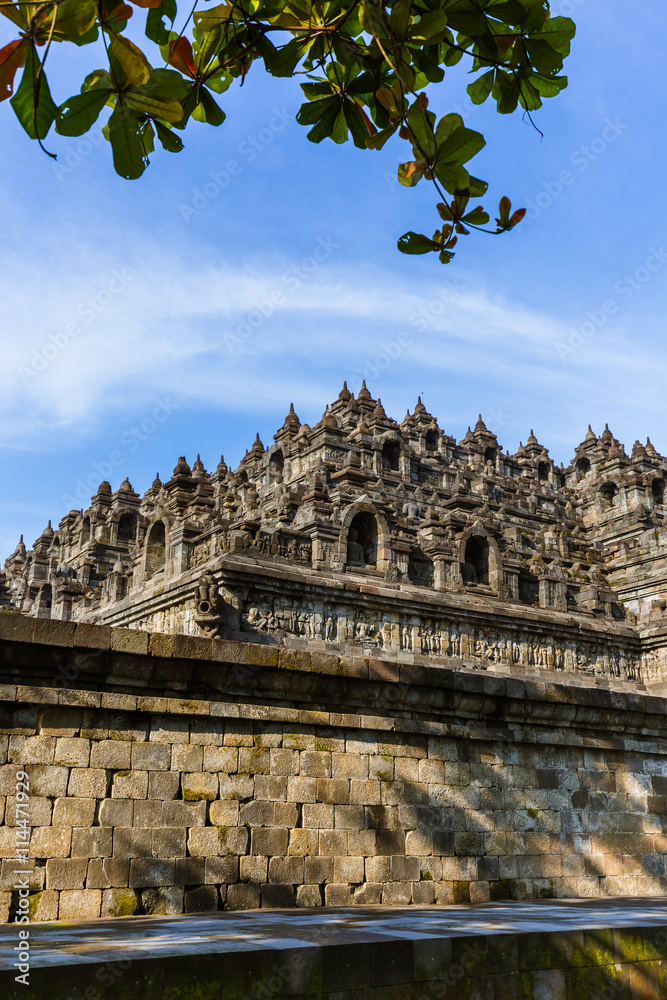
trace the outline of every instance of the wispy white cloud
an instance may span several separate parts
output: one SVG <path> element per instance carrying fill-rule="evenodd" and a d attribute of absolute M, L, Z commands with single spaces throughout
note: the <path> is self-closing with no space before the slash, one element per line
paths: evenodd
<path fill-rule="evenodd" d="M 301 260 L 257 257 L 250 265 L 205 266 L 202 254 L 184 252 L 180 260 L 165 258 L 158 247 L 145 243 L 124 260 L 86 246 L 76 250 L 84 264 L 76 279 L 65 282 L 46 254 L 41 267 L 32 262 L 33 279 L 42 291 L 27 311 L 25 285 L 18 281 L 25 262 L 18 260 L 3 277 L 5 386 L 0 407 L 5 447 L 39 449 L 64 432 L 79 438 L 94 434 L 105 422 L 144 411 L 161 394 L 172 394 L 182 403 L 262 413 L 293 399 L 303 407 L 318 407 L 330 394 L 332 369 L 353 379 L 369 375 L 373 388 L 398 407 L 407 405 L 400 382 L 423 382 L 431 398 L 441 401 L 439 416 L 461 420 L 492 399 L 503 403 L 511 432 L 531 409 L 536 424 L 544 423 L 553 443 L 567 441 L 571 450 L 584 418 L 595 420 L 606 404 L 612 420 L 621 416 L 630 386 L 635 397 L 633 418 L 657 423 L 667 360 L 654 358 L 650 343 L 633 342 L 623 321 L 610 322 L 564 360 L 556 349 L 571 336 L 569 317 L 552 315 L 505 297 L 473 275 L 435 281 L 428 277 L 397 279 L 396 273 L 368 267 L 361 272 L 345 265 L 324 236 L 319 253 Z"/>

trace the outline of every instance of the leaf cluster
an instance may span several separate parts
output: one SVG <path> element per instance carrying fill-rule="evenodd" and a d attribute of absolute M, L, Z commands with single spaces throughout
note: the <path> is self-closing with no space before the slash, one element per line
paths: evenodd
<path fill-rule="evenodd" d="M 218 99 L 236 79 L 241 84 L 255 61 L 274 77 L 301 76 L 305 100 L 296 117 L 311 141 L 353 142 L 360 149 L 381 149 L 394 135 L 410 144 L 413 157 L 398 166 L 398 181 L 411 188 L 424 179 L 435 186 L 442 226 L 431 238 L 408 232 L 397 243 L 406 254 L 437 252 L 442 263 L 451 260 L 458 237 L 476 230 L 495 233 L 507 232 L 521 220 L 523 210 L 512 213 L 508 198 L 501 199 L 495 229 L 486 229 L 490 215 L 479 205 L 470 210 L 467 203 L 484 195 L 489 184 L 469 172 L 469 163 L 486 144 L 483 135 L 467 127 L 458 113 L 438 117 L 430 111 L 426 90 L 443 82 L 448 68 L 467 58 L 472 79 L 467 89 L 473 104 L 492 99 L 501 115 L 522 108 L 528 116 L 568 84 L 561 70 L 576 28 L 568 17 L 551 17 L 547 0 L 230 0 L 196 0 L 180 24 L 177 0 L 55 0 L 43 3 L 0 0 L 0 13 L 18 29 L 18 35 L 0 50 L 0 100 L 8 99 L 26 133 L 42 146 L 52 126 L 59 135 L 77 136 L 89 131 L 107 108 L 103 133 L 110 144 L 116 173 L 130 180 L 142 175 L 157 141 L 172 154 L 183 150 L 182 134 L 191 121 L 219 127 L 226 118 Z M 47 59 L 54 43 L 87 46 L 102 39 L 106 64 L 85 76 L 79 93 L 58 104 L 52 97 L 46 74 Z M 127 35 L 127 24 L 142 8 L 145 12 L 144 32 L 152 58 Z M 14 80 L 20 69 L 24 72 L 14 93 Z"/>

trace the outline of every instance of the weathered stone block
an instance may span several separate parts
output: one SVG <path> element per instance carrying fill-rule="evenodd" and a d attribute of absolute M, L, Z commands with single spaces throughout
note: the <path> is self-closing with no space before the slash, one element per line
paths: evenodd
<path fill-rule="evenodd" d="M 207 857 L 205 860 L 205 877 L 204 881 L 208 884 L 212 884 L 225 883 L 231 886 L 239 880 L 239 857 L 226 856 L 228 857 Z"/>
<path fill-rule="evenodd" d="M 139 911 L 141 901 L 139 893 L 136 890 L 127 888 L 109 888 L 102 892 L 100 916 L 105 917 L 122 917 L 136 915 Z"/>
<path fill-rule="evenodd" d="M 86 881 L 86 888 L 97 888 L 101 889 L 126 887 L 129 882 L 129 871 L 130 863 L 129 859 L 108 858 L 97 858 L 89 860 Z"/>
<path fill-rule="evenodd" d="M 28 772 L 30 776 L 30 793 L 36 795 L 54 797 L 66 795 L 70 771 L 69 767 L 50 765 L 31 765 Z M 16 770 L 12 765 L 12 784 L 11 791 L 15 791 L 16 780 L 15 776 Z"/>
<path fill-rule="evenodd" d="M 166 915 L 179 914 L 183 912 L 184 891 L 181 885 L 169 887 L 160 887 L 141 890 L 141 897 L 142 907 L 148 915 Z"/>
<path fill-rule="evenodd" d="M 181 858 L 185 856 L 186 838 L 186 828 L 166 827 L 168 828 L 154 828 L 152 831 L 152 856 L 158 858 Z"/>
<path fill-rule="evenodd" d="M 287 786 L 287 800 L 292 802 L 305 803 L 317 803 L 317 779 L 313 777 L 295 776 L 289 776 Z"/>
<path fill-rule="evenodd" d="M 260 887 L 248 884 L 233 884 L 228 886 L 225 908 L 229 910 L 243 910 L 259 908 L 260 904 Z"/>
<path fill-rule="evenodd" d="M 327 778 L 331 777 L 331 753 L 311 750 L 303 750 L 300 755 L 300 776 L 321 777 Z"/>
<path fill-rule="evenodd" d="M 213 911 L 218 909 L 219 898 L 217 888 L 213 885 L 202 885 L 196 889 L 185 892 L 184 901 L 184 913 L 208 912 Z"/>
<path fill-rule="evenodd" d="M 152 853 L 151 836 L 151 829 L 131 827 L 127 828 L 115 827 L 113 831 L 113 857 L 126 859 L 139 858 L 150 858 Z"/>
<path fill-rule="evenodd" d="M 29 817 L 31 826 L 49 826 L 52 822 L 58 826 L 72 825 L 59 819 L 52 819 L 53 806 L 50 798 L 30 794 L 28 809 Z M 7 827 L 15 827 L 17 816 L 16 810 L 17 802 L 15 796 L 7 796 L 4 818 L 4 822 Z M 18 819 L 25 818 L 26 803 L 18 803 L 19 807 Z M 62 802 L 72 800 L 61 799 Z"/>
<path fill-rule="evenodd" d="M 100 803 L 99 812 L 99 821 L 101 826 L 122 826 L 127 827 L 132 825 L 134 804 L 131 798 L 119 799 L 105 799 Z"/>
<path fill-rule="evenodd" d="M 240 800 L 253 798 L 254 790 L 254 779 L 248 775 L 227 775 L 219 772 L 219 797 L 223 799 Z"/>
<path fill-rule="evenodd" d="M 289 832 L 289 845 L 288 854 L 303 857 L 317 854 L 319 836 L 317 830 L 305 829 L 291 829 Z"/>
<path fill-rule="evenodd" d="M 32 922 L 41 922 L 58 920 L 59 894 L 56 890 L 44 890 L 28 897 L 29 905 L 29 917 Z M 12 894 L 7 894 L 10 898 Z"/>
<path fill-rule="evenodd" d="M 176 744 L 171 749 L 171 770 L 176 771 L 194 772 L 202 770 L 203 756 L 203 747 L 190 744 Z M 209 750 L 218 748 L 206 748 Z"/>
<path fill-rule="evenodd" d="M 148 791 L 148 771 L 144 770 L 125 770 L 117 771 L 113 776 L 111 794 L 111 798 L 128 799 L 146 799 Z"/>
<path fill-rule="evenodd" d="M 345 882 L 358 884 L 364 882 L 364 857 L 357 857 L 348 856 L 334 858 L 334 883 L 341 883 Z"/>
<path fill-rule="evenodd" d="M 352 904 L 353 900 L 351 887 L 347 882 L 343 883 L 331 882 L 324 886 L 325 906 L 348 906 Z"/>
<path fill-rule="evenodd" d="M 149 771 L 148 792 L 149 799 L 154 799 L 167 800 L 174 799 L 178 793 L 180 788 L 180 774 L 172 772 Z"/>
<path fill-rule="evenodd" d="M 253 826 L 270 826 L 274 825 L 275 819 L 275 803 L 272 801 L 266 801 L 257 799 L 239 806 L 239 823 L 247 823 Z"/>
<path fill-rule="evenodd" d="M 9 736 L 7 758 L 9 762 L 23 765 L 34 764 L 53 764 L 56 744 L 56 736 Z"/>
<path fill-rule="evenodd" d="M 239 826 L 239 806 L 238 802 L 227 800 L 210 802 L 209 809 L 210 824 L 216 826 Z"/>
<path fill-rule="evenodd" d="M 172 750 L 168 745 L 141 742 L 132 744 L 131 753 L 131 768 L 135 771 L 165 771 L 170 769 Z"/>
<path fill-rule="evenodd" d="M 72 832 L 70 827 L 37 827 L 32 830 L 29 856 L 35 858 L 66 858 L 70 855 Z"/>
<path fill-rule="evenodd" d="M 332 829 L 334 825 L 334 805 L 317 803 L 307 803 L 303 805 L 303 827 L 309 829 Z"/>
<path fill-rule="evenodd" d="M 206 772 L 194 772 L 182 775 L 181 783 L 183 798 L 186 801 L 191 801 L 204 800 L 211 801 L 217 798 L 219 789 L 218 784 L 218 778 L 217 774 Z"/>
<path fill-rule="evenodd" d="M 291 776 L 295 776 L 299 774 L 300 757 L 298 750 L 286 749 L 270 749 L 270 772 L 272 775 Z"/>
<path fill-rule="evenodd" d="M 95 815 L 96 803 L 95 799 L 61 797 L 56 799 L 53 808 L 53 826 L 84 827 L 92 826 Z M 34 819 L 33 802 L 30 802 L 31 820 Z"/>
<path fill-rule="evenodd" d="M 248 856 L 240 858 L 239 876 L 242 882 L 247 882 L 257 884 L 261 884 L 267 882 L 268 872 L 268 858 L 259 856 Z"/>
<path fill-rule="evenodd" d="M 288 847 L 288 830 L 284 828 L 256 828 L 251 831 L 251 847 L 250 852 L 253 855 L 272 856 L 286 856 Z"/>
<path fill-rule="evenodd" d="M 162 826 L 163 806 L 163 801 L 159 799 L 149 799 L 138 799 L 134 804 L 132 825 L 136 827 L 145 827 L 154 828 Z"/>
<path fill-rule="evenodd" d="M 107 827 L 94 827 L 84 829 L 75 827 L 72 831 L 72 842 L 71 857 L 100 858 L 110 856 L 112 852 L 112 830 Z"/>
<path fill-rule="evenodd" d="M 130 863 L 130 877 L 129 882 L 131 887 L 173 886 L 175 879 L 175 862 L 171 860 L 166 860 L 147 858 L 133 858 Z"/>
<path fill-rule="evenodd" d="M 65 890 L 60 893 L 59 908 L 59 920 L 78 920 L 96 918 L 100 916 L 101 902 L 101 891 L 90 889 L 77 889 Z"/>
<path fill-rule="evenodd" d="M 201 800 L 194 802 L 172 801 L 163 801 L 162 821 L 164 826 L 189 827 L 198 827 L 206 825 L 207 804 L 205 800 Z"/>
<path fill-rule="evenodd" d="M 84 798 L 104 798 L 107 793 L 107 775 L 105 769 L 81 768 L 74 767 L 71 771 L 68 786 L 68 795 Z"/>
<path fill-rule="evenodd" d="M 315 856 L 313 857 L 305 857 L 304 862 L 304 879 L 306 883 L 315 883 L 320 884 L 333 881 L 333 857 Z"/>
<path fill-rule="evenodd" d="M 269 882 L 275 883 L 298 884 L 302 883 L 304 879 L 304 862 L 302 857 L 272 857 L 269 862 L 268 870 L 269 874 Z"/>
<path fill-rule="evenodd" d="M 337 829 L 342 829 L 354 831 L 359 831 L 363 829 L 365 824 L 364 810 L 362 805 L 336 805 L 334 808 L 334 827 Z"/>
<path fill-rule="evenodd" d="M 70 889 L 82 889 L 87 874 L 88 860 L 84 858 L 70 859 L 57 859 L 49 858 L 46 862 L 46 888 L 63 890 Z"/>
<path fill-rule="evenodd" d="M 298 907 L 319 907 L 323 905 L 322 895 L 319 885 L 297 885 L 296 890 L 295 905 Z"/>

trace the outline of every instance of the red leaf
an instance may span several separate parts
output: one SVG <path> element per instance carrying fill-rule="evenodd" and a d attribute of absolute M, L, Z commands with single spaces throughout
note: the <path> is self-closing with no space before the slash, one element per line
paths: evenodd
<path fill-rule="evenodd" d="M 121 2 L 113 11 L 109 12 L 103 9 L 101 15 L 101 20 L 104 25 L 112 25 L 115 23 L 126 21 L 133 16 L 133 9 L 127 4 Z"/>
<path fill-rule="evenodd" d="M 188 39 L 182 36 L 169 44 L 169 54 L 168 63 L 183 73 L 194 78 L 196 73 L 192 48 Z"/>
<path fill-rule="evenodd" d="M 156 8 L 160 6 L 162 0 L 132 0 L 133 4 L 141 8 Z"/>
<path fill-rule="evenodd" d="M 12 96 L 14 76 L 19 68 L 24 64 L 26 56 L 26 40 L 18 39 L 9 43 L 0 50 L 0 101 L 7 99 Z"/>
<path fill-rule="evenodd" d="M 523 209 L 516 210 L 512 215 L 509 220 L 509 225 L 513 227 L 517 224 L 522 220 L 526 213 L 526 208 L 521 208 Z"/>

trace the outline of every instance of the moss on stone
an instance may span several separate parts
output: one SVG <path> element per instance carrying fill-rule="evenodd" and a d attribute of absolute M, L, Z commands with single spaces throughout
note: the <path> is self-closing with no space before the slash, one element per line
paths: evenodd
<path fill-rule="evenodd" d="M 107 915 L 110 917 L 119 917 L 135 915 L 138 911 L 139 907 L 139 902 L 138 895 L 134 889 L 125 888 L 113 889 L 111 899 L 113 900 L 107 904 Z"/>

